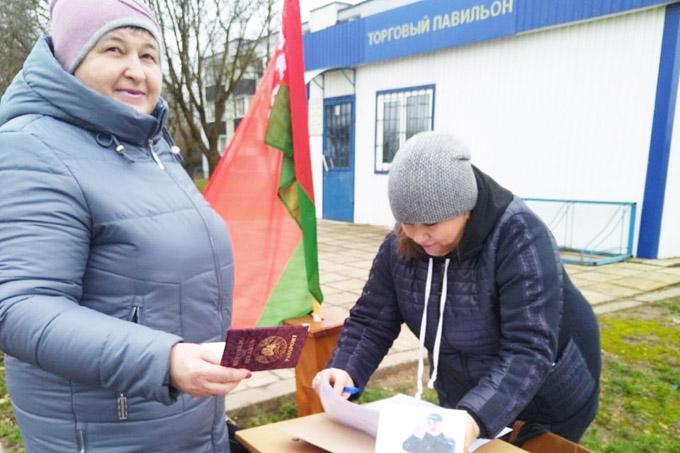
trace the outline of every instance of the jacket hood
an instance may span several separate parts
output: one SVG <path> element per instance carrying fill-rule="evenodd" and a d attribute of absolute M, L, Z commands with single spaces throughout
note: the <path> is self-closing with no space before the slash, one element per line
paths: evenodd
<path fill-rule="evenodd" d="M 473 171 L 478 187 L 478 197 L 477 202 L 469 217 L 464 234 L 458 247 L 451 253 L 461 259 L 465 259 L 476 255 L 482 248 L 488 236 L 492 232 L 495 225 L 513 198 L 513 194 L 477 168 L 473 166 Z"/>
<path fill-rule="evenodd" d="M 82 84 L 77 78 L 63 69 L 52 53 L 50 38 L 44 37 L 39 39 L 24 63 L 23 67 L 3 96 L 0 105 L 0 125 L 19 116 L 30 114 L 46 115 L 91 131 L 105 133 L 132 144 L 143 145 L 160 133 L 167 118 L 167 103 L 161 98 L 151 115 L 140 114 L 131 108 L 98 93 Z"/>

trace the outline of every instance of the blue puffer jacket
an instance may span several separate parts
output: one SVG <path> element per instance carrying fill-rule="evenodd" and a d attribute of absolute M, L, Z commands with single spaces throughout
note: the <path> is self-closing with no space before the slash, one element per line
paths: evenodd
<path fill-rule="evenodd" d="M 591 307 L 569 280 L 560 262 L 557 248 L 548 230 L 523 202 L 475 168 L 479 197 L 458 248 L 447 257 L 450 263 L 446 272 L 444 258 L 433 259 L 430 296 L 428 300 L 424 344 L 429 352 L 430 364 L 434 364 L 438 322 L 442 321 L 435 387 L 442 407 L 467 409 L 477 421 L 484 436 L 493 436 L 517 418 L 547 425 L 551 429 L 568 419 L 581 418 L 577 427 L 564 427 L 563 435 L 577 439 L 593 418 L 597 405 L 600 359 L 598 327 Z M 390 233 L 381 246 L 361 296 L 350 314 L 329 366 L 344 369 L 351 375 L 357 386 L 363 387 L 405 323 L 416 336 L 420 336 L 430 257 L 405 259 L 398 253 L 396 234 Z M 439 304 L 445 277 L 447 284 L 442 319 Z"/>
<path fill-rule="evenodd" d="M 223 398 L 198 399 L 175 393 L 168 385 L 169 351 L 176 342 L 221 341 L 230 322 L 233 275 L 230 240 L 224 223 L 207 204 L 172 153 L 164 129 L 167 107 L 162 100 L 152 115 L 142 115 L 87 88 L 60 67 L 51 52 L 49 39 L 40 39 L 0 103 L 0 349 L 6 353 L 6 376 L 13 407 L 28 452 L 224 452 L 228 450 Z M 155 151 L 160 163 L 151 158 Z"/>

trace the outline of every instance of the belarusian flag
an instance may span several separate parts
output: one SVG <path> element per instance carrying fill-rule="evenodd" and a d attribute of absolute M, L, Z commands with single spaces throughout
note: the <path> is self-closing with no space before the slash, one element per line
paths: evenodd
<path fill-rule="evenodd" d="M 232 326 L 239 327 L 276 325 L 287 319 L 319 311 L 322 295 L 319 283 L 316 231 L 316 221 L 310 160 L 300 14 L 297 0 L 284 0 L 283 27 L 277 47 L 248 110 L 210 179 L 205 191 L 205 197 L 227 222 L 232 238 L 235 267 Z"/>

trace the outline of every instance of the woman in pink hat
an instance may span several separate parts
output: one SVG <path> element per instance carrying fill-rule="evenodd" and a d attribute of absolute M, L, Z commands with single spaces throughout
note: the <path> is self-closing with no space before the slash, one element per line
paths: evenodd
<path fill-rule="evenodd" d="M 210 208 L 180 165 L 180 156 L 165 127 L 168 107 L 161 97 L 161 43 L 158 23 L 141 0 L 53 0 L 51 6 L 52 36 L 39 40 L 0 103 L 0 349 L 5 353 L 6 376 L 14 411 L 27 452 L 228 452 L 224 396 L 251 372 L 219 366 L 220 356 L 200 343 L 221 341 L 230 324 L 233 271 L 230 239 L 223 220 Z"/>

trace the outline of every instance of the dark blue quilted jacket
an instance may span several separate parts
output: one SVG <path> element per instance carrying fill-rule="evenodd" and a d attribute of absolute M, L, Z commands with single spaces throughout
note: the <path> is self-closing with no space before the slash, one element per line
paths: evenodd
<path fill-rule="evenodd" d="M 480 193 L 460 245 L 448 257 L 451 261 L 446 275 L 448 287 L 444 313 L 436 388 L 441 406 L 467 409 L 478 422 L 484 436 L 493 436 L 520 416 L 551 423 L 569 418 L 591 398 L 596 390 L 600 367 L 598 330 L 592 309 L 568 278 L 560 262 L 558 250 L 549 231 L 524 203 L 475 168 Z M 374 261 L 369 278 L 357 303 L 351 312 L 329 366 L 347 370 L 358 386 L 363 387 L 397 336 L 403 322 L 418 336 L 422 318 L 429 257 L 407 260 L 398 255 L 395 236 L 392 232 L 385 239 Z M 444 259 L 434 259 L 431 294 L 429 299 L 425 340 L 431 365 L 439 313 Z"/>

